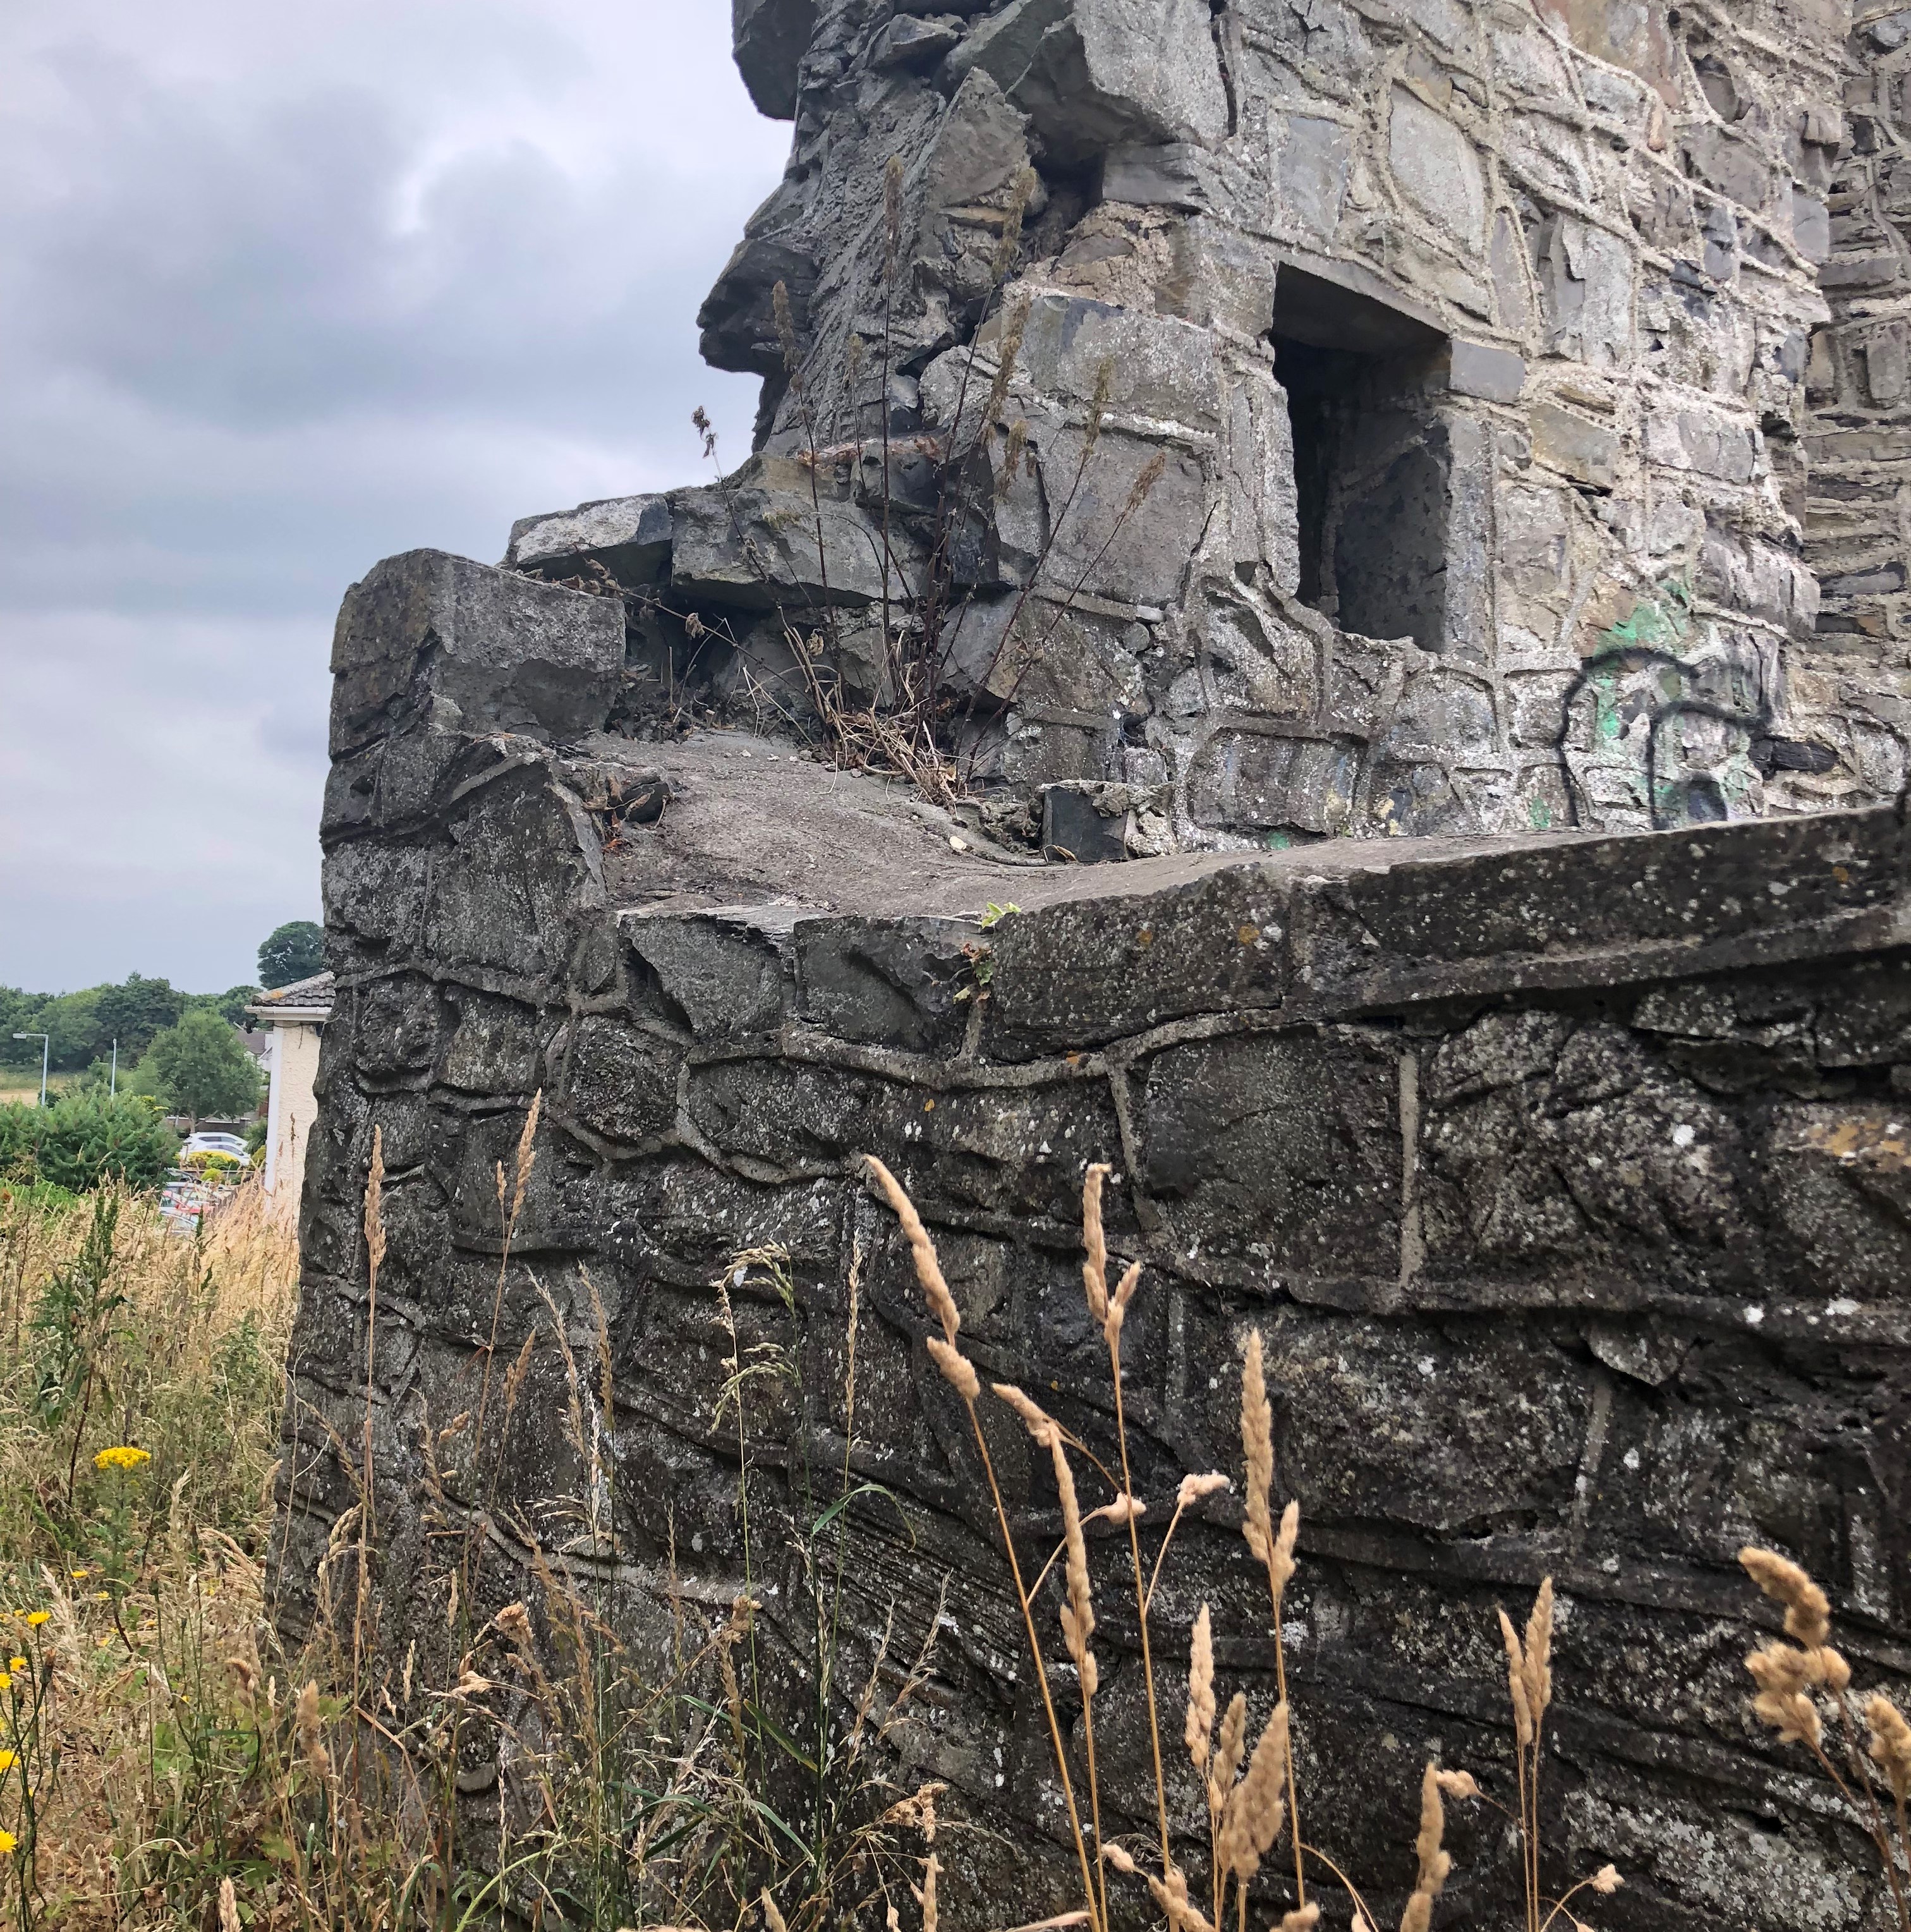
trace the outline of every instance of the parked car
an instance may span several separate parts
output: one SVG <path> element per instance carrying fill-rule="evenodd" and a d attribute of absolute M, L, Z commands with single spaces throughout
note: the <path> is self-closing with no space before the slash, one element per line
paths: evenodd
<path fill-rule="evenodd" d="M 250 1156 L 244 1140 L 238 1136 L 222 1132 L 196 1132 L 189 1136 L 182 1148 L 180 1157 L 182 1162 L 194 1154 L 210 1153 L 224 1155 L 244 1166 L 250 1163 Z"/>

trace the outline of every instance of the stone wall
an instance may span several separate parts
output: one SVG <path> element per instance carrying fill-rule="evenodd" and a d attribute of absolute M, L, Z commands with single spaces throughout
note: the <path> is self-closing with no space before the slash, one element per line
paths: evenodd
<path fill-rule="evenodd" d="M 1906 373 L 1906 320 L 1911 317 L 1911 156 L 1907 156 L 1906 74 L 1911 62 L 1911 19 L 1903 10 L 1868 4 L 1858 8 L 1846 64 L 1842 122 L 1828 114 L 1804 130 L 1816 138 L 1805 152 L 1816 179 L 1829 187 L 1832 252 L 1821 271 L 1834 321 L 1814 336 L 1808 389 L 1814 412 L 1806 447 L 1810 496 L 1807 559 L 1820 575 L 1825 594 L 1815 645 L 1801 651 L 1794 689 L 1809 686 L 1820 706 L 1848 720 L 1838 764 L 1806 785 L 1828 801 L 1846 796 L 1853 774 L 1884 777 L 1900 768 L 1911 715 L 1911 603 L 1906 595 L 1911 536 L 1906 512 L 1911 466 L 1911 387 Z"/>
<path fill-rule="evenodd" d="M 886 693 L 884 624 L 908 628 L 951 487 L 968 490 L 938 665 L 970 722 L 973 772 L 1025 799 L 1053 784 L 1138 788 L 1160 824 L 1135 850 L 1276 848 L 1329 835 L 1660 826 L 1888 797 L 1904 775 L 1888 712 L 1904 682 L 1886 650 L 1832 650 L 1804 553 L 1807 362 L 1828 310 L 1817 273 L 1834 241 L 1826 197 L 1840 150 L 1848 8 L 1839 0 L 1619 8 L 1574 0 L 1034 0 L 911 10 L 884 0 L 738 0 L 738 57 L 760 106 L 795 121 L 787 177 L 757 214 L 701 313 L 706 357 L 766 377 L 756 454 L 726 490 L 688 490 L 523 520 L 506 560 L 559 580 L 601 563 L 633 598 L 632 662 L 676 704 L 685 686 L 774 728 L 801 722 L 811 694 L 778 614 L 818 634 L 855 702 Z M 1034 169 L 1017 245 L 996 259 L 1025 168 Z M 1123 508 L 1152 460 L 1162 468 L 1138 514 Z M 1888 573 L 1892 542 L 1880 534 L 1862 568 Z M 779 282 L 789 294 L 788 344 L 772 310 Z M 1099 387 L 1106 426 L 1083 466 Z"/>
<path fill-rule="evenodd" d="M 1126 1334 L 1138 1489 L 1158 1504 L 1186 1472 L 1234 1466 L 1243 1337 L 1263 1330 L 1276 1406 L 1280 1492 L 1305 1510 L 1290 1634 L 1310 1838 L 1403 1889 L 1424 1756 L 1507 1778 L 1496 1607 L 1559 1580 L 1559 1710 L 1546 1767 L 1552 1834 L 1580 1870 L 1612 1858 L 1628 1880 L 1600 1921 L 1623 1932 L 1856 1932 L 1875 1922 L 1854 1836 L 1748 1720 L 1742 1660 L 1762 1612 L 1732 1558 L 1748 1538 L 1790 1550 L 1833 1588 L 1864 1680 L 1911 1672 L 1905 1281 L 1911 1278 L 1911 907 L 1905 827 L 1889 809 L 1628 836 L 1408 840 L 1073 867 L 1020 865 L 919 802 L 736 734 L 649 745 L 610 729 L 624 698 L 626 634 L 618 604 L 426 551 L 380 564 L 347 598 L 338 632 L 325 888 L 335 995 L 307 1184 L 278 1572 L 288 1627 L 310 1616 L 318 1562 L 354 1493 L 342 1464 L 373 1415 L 382 1639 L 394 1658 L 444 1628 L 447 1530 L 480 1504 L 468 1480 L 428 1497 L 422 1444 L 471 1402 L 500 1270 L 496 1174 L 542 1092 L 536 1162 L 501 1306 L 500 1358 L 539 1334 L 515 1433 L 479 1458 L 495 1478 L 487 1600 L 537 1592 L 526 1531 L 560 1550 L 579 1470 L 562 1435 L 562 1371 L 542 1292 L 584 1348 L 602 1297 L 615 1373 L 617 1562 L 595 1571 L 635 1651 L 668 1642 L 671 1594 L 716 1622 L 742 1580 L 733 1436 L 716 1416 L 720 1280 L 740 1247 L 783 1243 L 795 1294 L 741 1300 L 742 1344 L 778 1343 L 802 1364 L 759 1414 L 764 1510 L 842 1464 L 847 1280 L 860 1269 L 859 1407 L 850 1466 L 901 1501 L 850 1510 L 849 1684 L 890 1614 L 911 1650 L 947 1593 L 929 1690 L 898 1736 L 899 1774 L 946 1780 L 950 1809 L 1000 1829 L 952 1844 L 950 1922 L 982 1927 L 1070 1903 L 1046 1746 L 971 1446 L 922 1346 L 928 1322 L 893 1226 L 859 1178 L 870 1151 L 904 1178 L 936 1235 L 978 1364 L 1028 1383 L 1094 1447 L 1110 1447 L 1110 1389 L 1080 1293 L 1078 1198 L 1088 1162 L 1111 1161 L 1110 1243 L 1147 1270 Z M 1214 1603 L 1222 1671 L 1269 1702 L 1266 1610 L 1223 1497 L 1204 1507 L 1164 1588 L 1165 1628 Z M 1106 1799 L 1124 1828 L 1150 1828 L 1133 1628 L 1112 1589 L 1101 1600 Z M 1514 1875 L 1498 1834 L 1456 1813 L 1454 1923 L 1497 1923 Z M 1052 1488 L 1007 1426 L 998 1462 L 1025 1550 L 1056 1537 Z M 361 1208 L 374 1128 L 382 1132 L 388 1250 L 370 1339 Z M 769 1655 L 800 1654 L 802 1613 L 788 1576 L 762 1588 Z M 473 1760 L 459 1780 L 481 1816 L 509 1768 Z"/>

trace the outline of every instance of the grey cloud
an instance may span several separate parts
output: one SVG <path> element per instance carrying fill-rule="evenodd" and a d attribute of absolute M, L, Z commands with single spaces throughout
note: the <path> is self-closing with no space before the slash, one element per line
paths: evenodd
<path fill-rule="evenodd" d="M 0 557 L 0 980 L 58 987 L 139 969 L 210 987 L 247 976 L 262 932 L 316 910 L 316 823 L 332 616 L 344 588 L 380 555 L 427 543 L 492 559 L 515 515 L 588 497 L 690 479 L 700 468 L 689 410 L 708 405 L 734 457 L 746 447 L 755 384 L 705 370 L 696 357 L 694 312 L 747 215 L 778 174 L 787 131 L 756 120 L 726 62 L 723 9 L 638 0 L 347 0 L 287 14 L 231 0 L 173 0 L 160 14 L 105 0 L 26 0 L 0 22 L 10 101 L 0 146 L 0 514 L 11 539 Z"/>
<path fill-rule="evenodd" d="M 407 220 L 401 204 L 431 142 L 415 104 L 340 87 L 236 110 L 182 86 L 151 83 L 99 53 L 68 50 L 58 63 L 65 91 L 86 117 L 70 130 L 83 170 L 26 210 L 15 226 L 8 281 L 16 338 L 48 361 L 84 371 L 157 407 L 250 430 L 389 410 L 599 429 L 614 415 L 657 426 L 673 400 L 656 380 L 661 370 L 692 373 L 694 310 L 722 250 L 712 248 L 712 217 L 694 176 L 643 156 L 581 181 L 522 140 L 458 155 L 434 170 Z M 740 226 L 745 206 L 731 208 L 724 235 Z"/>

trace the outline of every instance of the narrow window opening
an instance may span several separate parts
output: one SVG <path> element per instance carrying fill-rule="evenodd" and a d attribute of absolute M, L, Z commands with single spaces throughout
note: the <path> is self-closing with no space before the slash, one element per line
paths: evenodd
<path fill-rule="evenodd" d="M 1436 650 L 1444 642 L 1446 562 L 1450 499 L 1449 437 L 1429 391 L 1446 338 L 1435 326 L 1375 298 L 1288 265 L 1280 272 L 1272 334 L 1277 376 L 1287 392 L 1293 443 L 1301 599 L 1349 631 L 1378 638 L 1408 638 Z"/>

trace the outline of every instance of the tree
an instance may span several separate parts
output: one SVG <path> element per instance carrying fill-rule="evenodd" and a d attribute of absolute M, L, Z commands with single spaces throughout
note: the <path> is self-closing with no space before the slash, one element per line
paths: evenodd
<path fill-rule="evenodd" d="M 17 1042 L 14 1036 L 16 1032 L 26 1028 L 31 1018 L 37 1013 L 39 1000 L 17 988 L 0 986 L 0 1064 L 23 1067 L 38 1058 L 40 1043 L 37 1040 L 28 1042 Z M 31 1054 L 26 1050 L 30 1044 Z"/>
<path fill-rule="evenodd" d="M 172 987 L 165 978 L 148 978 L 134 972 L 122 984 L 98 988 L 97 1012 L 104 1048 L 117 1039 L 122 1069 L 136 1063 L 160 1031 L 176 1024 L 187 1007 L 187 996 Z"/>
<path fill-rule="evenodd" d="M 40 1006 L 37 1020 L 29 1024 L 50 1036 L 50 1059 L 52 1067 L 67 1071 L 84 1066 L 106 1048 L 100 1021 L 98 989 L 87 988 L 50 998 Z"/>
<path fill-rule="evenodd" d="M 157 1186 L 176 1157 L 178 1142 L 149 1100 L 64 1096 L 47 1110 L 20 1106 L 0 1107 L 0 1174 L 49 1181 L 74 1192 L 86 1192 L 110 1179 L 121 1179 L 135 1189 Z"/>
<path fill-rule="evenodd" d="M 260 998 L 262 989 L 256 985 L 237 986 L 213 998 L 213 1008 L 231 1024 L 248 1032 L 254 1030 L 256 1023 L 245 1010 Z"/>
<path fill-rule="evenodd" d="M 258 956 L 260 978 L 264 988 L 276 989 L 315 976 L 325 969 L 322 928 L 310 921 L 296 921 L 280 926 L 260 947 Z"/>
<path fill-rule="evenodd" d="M 186 1012 L 176 1025 L 158 1034 L 129 1083 L 134 1091 L 158 1097 L 172 1112 L 186 1114 L 194 1124 L 203 1116 L 242 1119 L 258 1106 L 260 1085 L 257 1068 L 234 1029 L 216 1012 L 202 1009 Z"/>

